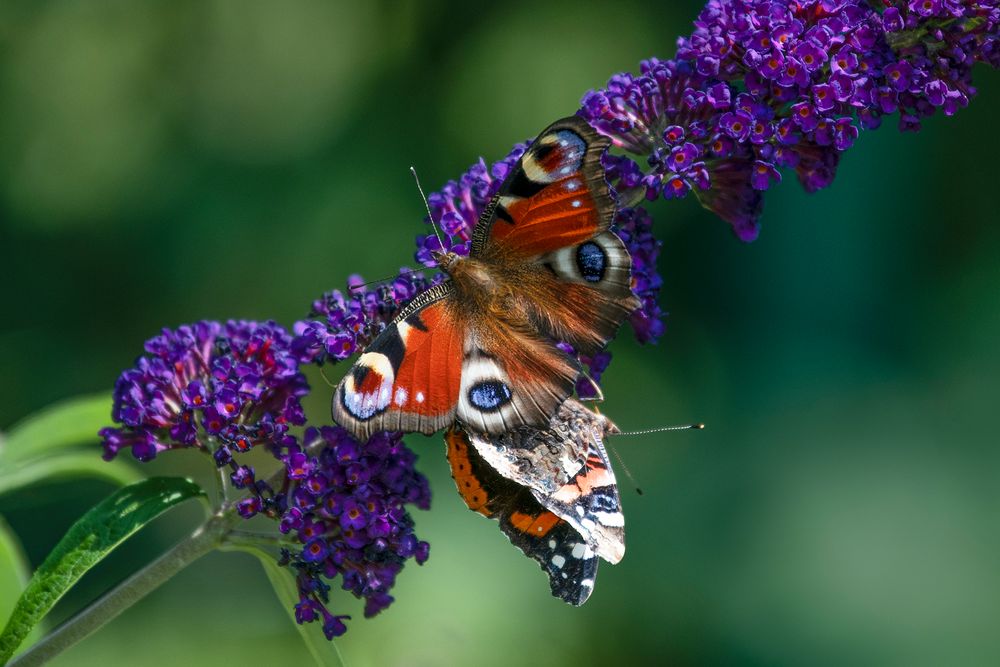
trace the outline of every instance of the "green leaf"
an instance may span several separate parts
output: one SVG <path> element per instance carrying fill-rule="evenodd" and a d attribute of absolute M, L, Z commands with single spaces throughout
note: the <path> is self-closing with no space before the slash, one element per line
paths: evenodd
<path fill-rule="evenodd" d="M 127 538 L 169 508 L 191 498 L 204 496 L 203 490 L 191 480 L 177 478 L 151 478 L 120 489 L 91 509 L 75 523 L 34 574 L 20 598 L 0 638 L 0 665 L 7 661 L 28 634 L 54 605 L 84 574 Z"/>
<path fill-rule="evenodd" d="M 279 600 L 284 607 L 317 665 L 321 667 L 342 667 L 344 663 L 335 643 L 326 639 L 316 622 L 309 624 L 300 624 L 295 620 L 294 607 L 299 601 L 298 589 L 294 577 L 288 568 L 281 567 L 277 564 L 275 556 L 264 549 L 242 544 L 235 548 L 257 556 Z"/>
<path fill-rule="evenodd" d="M 31 576 L 30 566 L 24 554 L 19 541 L 6 522 L 0 516 L 0 619 L 6 619 L 13 610 L 16 601 L 24 589 Z M 28 643 L 33 643 L 41 632 L 41 626 L 36 626 L 35 630 L 27 637 Z"/>
<path fill-rule="evenodd" d="M 122 486 L 137 482 L 144 477 L 136 468 L 122 461 L 103 461 L 95 450 L 90 452 L 75 452 L 52 455 L 43 459 L 0 466 L 0 496 L 20 489 L 42 480 L 87 477 L 101 479 Z"/>
<path fill-rule="evenodd" d="M 108 393 L 101 393 L 69 399 L 44 408 L 13 426 L 0 446 L 0 457 L 6 465 L 29 459 L 39 458 L 59 449 L 89 443 L 96 445 L 98 438 L 97 431 L 111 423 L 112 398 Z"/>

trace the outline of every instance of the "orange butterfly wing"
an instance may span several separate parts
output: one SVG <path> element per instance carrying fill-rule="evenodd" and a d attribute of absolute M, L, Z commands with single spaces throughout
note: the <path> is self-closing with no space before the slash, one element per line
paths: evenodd
<path fill-rule="evenodd" d="M 502 252 L 505 256 L 533 257 L 578 244 L 595 236 L 610 226 L 615 208 L 601 163 L 601 157 L 611 140 L 599 134 L 582 119 L 574 116 L 557 121 L 543 131 L 522 156 L 482 215 L 473 232 L 472 257 Z"/>
<path fill-rule="evenodd" d="M 363 439 L 378 431 L 415 431 L 430 434 L 453 423 L 460 388 L 465 330 L 451 303 L 451 283 L 445 282 L 433 287 L 416 297 L 368 347 L 338 386 L 334 397 L 332 411 L 334 420 Z"/>
<path fill-rule="evenodd" d="M 533 266 L 530 278 L 523 281 L 523 297 L 541 334 L 553 339 L 568 342 L 583 354 L 599 352 L 616 333 L 622 321 L 640 305 L 631 292 L 631 258 L 623 242 L 609 230 L 614 218 L 615 207 L 600 159 L 611 142 L 575 115 L 558 121 L 547 128 L 525 152 L 481 216 L 474 230 L 470 256 L 502 266 L 519 263 Z"/>

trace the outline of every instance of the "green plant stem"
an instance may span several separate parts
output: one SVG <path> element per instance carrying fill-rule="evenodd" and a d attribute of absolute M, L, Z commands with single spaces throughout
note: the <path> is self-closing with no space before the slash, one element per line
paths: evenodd
<path fill-rule="evenodd" d="M 27 667 L 44 664 L 65 650 L 88 636 L 202 556 L 217 548 L 222 542 L 225 535 L 239 517 L 231 512 L 214 515 L 191 535 L 144 568 L 131 576 L 100 599 L 79 613 L 18 657 L 11 663 L 11 667 Z"/>

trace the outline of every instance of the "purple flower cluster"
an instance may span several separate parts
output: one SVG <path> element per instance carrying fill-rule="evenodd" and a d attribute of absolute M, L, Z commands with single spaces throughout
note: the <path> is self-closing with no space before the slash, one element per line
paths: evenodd
<path fill-rule="evenodd" d="M 372 617 L 394 602 L 389 592 L 406 561 L 412 557 L 420 565 L 428 558 L 429 546 L 414 535 L 413 522 L 405 508 L 409 504 L 428 510 L 431 497 L 427 480 L 414 469 L 415 456 L 403 443 L 400 434 L 378 433 L 362 445 L 340 427 L 307 428 L 304 437 L 305 448 L 293 443 L 281 456 L 286 468 L 286 485 L 276 500 L 282 508 L 279 528 L 282 533 L 294 535 L 303 546 L 295 551 L 283 550 L 281 562 L 295 569 L 300 599 L 294 610 L 299 624 L 321 619 L 327 639 L 343 634 L 345 616 L 332 615 L 328 609 L 330 580 L 340 575 L 342 588 L 365 600 L 364 616 Z"/>
<path fill-rule="evenodd" d="M 432 284 L 419 272 L 412 272 L 404 266 L 393 281 L 369 289 L 360 276 L 354 275 L 348 279 L 347 296 L 339 290 L 331 290 L 314 302 L 308 318 L 295 324 L 293 350 L 302 361 L 320 363 L 341 361 L 361 350 L 379 334 L 394 316 L 399 307 Z"/>
<path fill-rule="evenodd" d="M 326 340 L 316 354 L 315 341 L 294 338 L 274 322 L 200 322 L 164 332 L 146 342 L 144 355 L 119 377 L 114 393 L 113 418 L 120 426 L 100 430 L 108 461 L 126 446 L 139 461 L 148 461 L 164 450 L 187 447 L 210 453 L 217 467 L 228 469 L 233 486 L 248 491 L 233 507 L 244 519 L 263 514 L 279 522 L 279 531 L 293 534 L 300 546 L 283 549 L 282 561 L 296 572 L 301 598 L 295 614 L 301 624 L 322 617 L 324 631 L 329 638 L 344 633 L 344 617 L 329 613 L 329 580 L 341 575 L 343 588 L 366 601 L 365 616 L 373 616 L 393 601 L 389 591 L 407 558 L 426 561 L 429 545 L 416 539 L 406 505 L 428 508 L 430 495 L 426 479 L 413 468 L 416 458 L 404 445 L 399 434 L 378 434 L 362 445 L 337 426 L 306 429 L 303 448 L 288 428 L 306 423 L 300 400 L 309 390 L 299 365 L 315 360 L 317 353 L 336 357 Z M 367 325 L 387 316 L 380 303 L 361 294 L 352 300 L 326 299 L 320 306 L 329 318 L 339 313 L 342 330 L 351 330 L 358 321 Z M 239 455 L 262 445 L 284 464 L 280 474 L 259 481 L 254 467 L 237 462 Z M 421 285 L 411 285 L 410 296 Z"/>
<path fill-rule="evenodd" d="M 630 317 L 630 322 L 637 340 L 641 343 L 655 342 L 663 334 L 665 327 L 663 320 L 664 315 L 658 303 L 659 295 L 663 282 L 656 267 L 661 245 L 652 232 L 652 218 L 643 207 L 620 209 L 616 214 L 614 230 L 626 245 L 632 257 L 632 291 L 640 300 L 642 305 Z"/>
<path fill-rule="evenodd" d="M 204 321 L 167 330 L 145 343 L 146 354 L 139 357 L 134 367 L 122 372 L 115 385 L 112 419 L 122 426 L 102 429 L 104 459 L 111 460 L 126 446 L 139 461 L 148 461 L 167 448 L 192 447 L 213 453 L 220 466 L 230 464 L 234 452 L 245 452 L 258 445 L 279 446 L 290 425 L 301 425 L 306 420 L 299 399 L 309 391 L 305 378 L 298 370 L 299 360 L 291 353 L 292 337 L 275 322 L 228 321 L 225 325 Z"/>
<path fill-rule="evenodd" d="M 626 73 L 613 76 L 605 89 L 586 94 L 579 113 L 624 150 L 645 160 L 645 167 L 625 156 L 608 158 L 610 174 L 625 203 L 682 197 L 692 190 L 704 205 L 730 223 L 738 236 L 748 242 L 758 235 L 763 191 L 781 179 L 780 168 L 793 168 L 806 191 L 816 191 L 832 183 L 841 154 L 852 146 L 862 128 L 877 128 L 883 115 L 899 111 L 902 129 L 918 129 L 920 120 L 939 109 L 950 116 L 976 93 L 971 84 L 971 67 L 976 61 L 998 66 L 997 34 L 1000 16 L 996 0 L 920 0 L 885 2 L 884 11 L 862 0 L 709 0 L 696 22 L 692 36 L 680 40 L 676 59 L 643 61 L 638 76 Z"/>

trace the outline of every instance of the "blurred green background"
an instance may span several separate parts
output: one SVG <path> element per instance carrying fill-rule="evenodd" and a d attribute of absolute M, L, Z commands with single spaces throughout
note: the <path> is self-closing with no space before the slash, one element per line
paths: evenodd
<path fill-rule="evenodd" d="M 975 74 L 982 94 L 955 118 L 934 117 L 919 135 L 899 135 L 892 120 L 848 152 L 833 188 L 807 197 L 791 178 L 768 194 L 761 238 L 747 247 L 692 200 L 655 204 L 669 330 L 657 347 L 641 348 L 623 334 L 606 378 L 606 410 L 625 430 L 704 420 L 707 431 L 614 440 L 645 493 L 639 498 L 621 474 L 629 550 L 620 566 L 603 566 L 593 598 L 579 610 L 553 599 L 540 569 L 511 547 L 495 525 L 466 510 L 453 487 L 439 438 L 411 437 L 435 493 L 432 511 L 416 516 L 419 535 L 433 544 L 429 564 L 402 572 L 391 609 L 370 621 L 342 594 L 332 607 L 356 614 L 340 646 L 349 665 L 552 664 L 888 665 L 995 664 L 1000 660 L 1000 494 L 996 424 L 1000 394 L 1000 215 L 997 210 L 999 74 L 981 67 Z M 669 57 L 702 3 L 554 3 L 181 1 L 1 2 L 0 7 L 0 265 L 3 269 L 0 335 L 0 429 L 56 399 L 109 388 L 157 328 L 205 318 L 275 318 L 289 326 L 323 290 L 341 286 L 349 272 L 386 276 L 410 259 L 423 210 L 407 168 L 415 164 L 429 190 L 458 175 L 480 154 L 492 161 L 555 118 L 573 112 L 582 93 L 649 56 Z M 59 665 L 308 664 L 308 656 L 255 561 L 241 554 L 212 554 L 55 662 Z M 42 485 L 0 500 L 0 512 L 23 539 L 30 560 L 37 565 L 75 518 L 111 490 L 97 481 Z M 92 573 L 53 613 L 63 619 L 194 527 L 199 511 L 191 506 L 157 521 Z M 150 473 L 210 476 L 201 459 L 179 452 L 145 467 Z M 330 389 L 314 374 L 310 414 L 325 421 Z"/>

